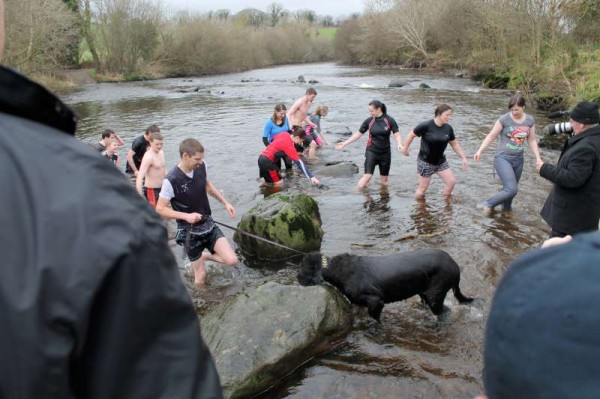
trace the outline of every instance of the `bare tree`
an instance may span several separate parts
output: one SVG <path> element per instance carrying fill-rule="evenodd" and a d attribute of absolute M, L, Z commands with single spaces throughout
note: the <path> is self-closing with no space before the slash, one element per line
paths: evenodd
<path fill-rule="evenodd" d="M 283 14 L 284 9 L 282 5 L 279 3 L 272 3 L 268 6 L 267 11 L 270 17 L 270 26 L 273 27 L 277 26 Z"/>
<path fill-rule="evenodd" d="M 62 0 L 6 0 L 5 5 L 6 29 L 6 47 L 4 55 L 4 62 L 19 69 L 25 73 L 46 72 L 63 67 L 65 50 L 74 40 L 78 40 L 78 30 L 75 15 Z"/>
<path fill-rule="evenodd" d="M 383 22 L 389 33 L 395 36 L 399 42 L 415 50 L 425 58 L 429 58 L 427 42 L 428 27 L 426 17 L 431 14 L 432 6 L 432 0 L 395 0 L 395 5 L 383 18 Z"/>

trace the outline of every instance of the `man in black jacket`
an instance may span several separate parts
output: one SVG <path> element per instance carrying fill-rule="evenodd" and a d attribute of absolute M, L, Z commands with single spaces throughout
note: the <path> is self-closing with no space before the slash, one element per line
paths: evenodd
<path fill-rule="evenodd" d="M 123 175 L 93 149 L 73 137 L 77 120 L 72 111 L 44 88 L 5 68 L 0 67 L 0 191 L 1 222 L 0 241 L 2 264 L 0 273 L 0 398 L 222 398 L 219 379 L 211 356 L 201 337 L 197 315 L 179 275 L 175 260 L 167 244 L 167 234 L 157 214 L 143 201 Z M 0 52 L 3 44 L 2 15 L 3 1 L 0 0 Z"/>
<path fill-rule="evenodd" d="M 543 218 L 551 228 L 550 237 L 561 237 L 578 233 L 597 230 L 600 218 L 600 133 L 598 104 L 591 102 L 581 102 L 569 113 L 573 134 L 565 143 L 557 165 L 552 165 L 545 163 L 538 165 L 538 171 L 541 176 L 555 184 L 547 199 L 541 212 Z"/>

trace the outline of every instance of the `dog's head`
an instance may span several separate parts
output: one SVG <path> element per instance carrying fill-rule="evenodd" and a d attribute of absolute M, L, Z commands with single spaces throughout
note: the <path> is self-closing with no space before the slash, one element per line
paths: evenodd
<path fill-rule="evenodd" d="M 325 282 L 322 276 L 322 268 L 327 266 L 327 258 L 321 255 L 320 252 L 312 252 L 305 255 L 302 261 L 297 277 L 300 284 L 304 286 L 309 286 L 323 284 Z"/>

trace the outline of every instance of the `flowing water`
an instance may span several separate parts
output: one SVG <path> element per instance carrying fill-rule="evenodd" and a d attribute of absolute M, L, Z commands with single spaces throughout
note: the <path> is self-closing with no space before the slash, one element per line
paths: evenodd
<path fill-rule="evenodd" d="M 420 140 L 413 141 L 409 158 L 393 152 L 389 190 L 380 189 L 377 172 L 365 193 L 354 188 L 363 171 L 365 136 L 340 152 L 330 145 L 319 152 L 320 161 L 310 166 L 318 177 L 325 162 L 345 160 L 358 164 L 362 172 L 352 177 L 321 177 L 324 188 L 311 187 L 308 180 L 298 175 L 288 180 L 286 190 L 308 193 L 318 202 L 325 232 L 321 251 L 328 255 L 350 252 L 356 254 L 385 254 L 422 248 L 442 248 L 451 254 L 462 268 L 461 288 L 464 294 L 478 298 L 473 306 L 459 306 L 449 292 L 446 304 L 451 310 L 448 319 L 441 323 L 415 299 L 385 306 L 380 326 L 361 313 L 348 337 L 328 353 L 308 362 L 263 396 L 273 398 L 471 398 L 482 391 L 482 345 L 484 326 L 494 289 L 509 262 L 530 248 L 539 247 L 549 230 L 538 214 L 551 185 L 535 174 L 533 157 L 527 148 L 525 167 L 512 212 L 483 215 L 475 205 L 502 188 L 492 169 L 494 145 L 487 149 L 479 163 L 470 162 L 470 170 L 462 171 L 460 160 L 449 146 L 446 154 L 458 181 L 451 200 L 443 199 L 441 179 L 434 175 L 426 200 L 417 203 L 412 196 L 416 187 L 416 158 Z M 356 131 L 367 115 L 368 102 L 377 98 L 387 104 L 389 114 L 397 120 L 403 137 L 419 122 L 432 118 L 435 106 L 447 102 L 454 110 L 450 123 L 470 160 L 496 119 L 507 110 L 508 92 L 483 90 L 471 80 L 427 72 L 346 67 L 328 63 L 285 66 L 226 75 L 116 84 L 95 84 L 65 98 L 80 115 L 79 138 L 89 142 L 97 141 L 103 128 L 113 128 L 127 143 L 121 150 L 122 163 L 131 141 L 149 125 L 157 122 L 165 137 L 165 154 L 169 167 L 178 161 L 178 143 L 189 136 L 203 142 L 210 179 L 236 208 L 237 216 L 233 221 L 216 201 L 212 201 L 215 220 L 235 226 L 241 215 L 269 194 L 259 187 L 257 158 L 262 149 L 262 129 L 277 102 L 290 105 L 305 92 L 307 84 L 294 83 L 299 75 L 314 81 L 318 94 L 314 104 L 328 105 L 331 111 L 321 124 L 329 141 L 335 143 L 346 130 Z M 249 268 L 243 261 L 234 269 L 217 268 L 207 287 L 194 291 L 194 299 L 201 314 L 218 302 L 270 280 L 294 285 L 296 269 L 290 263 L 278 270 Z M 543 159 L 555 162 L 558 153 L 542 150 Z M 388 88 L 389 81 L 399 79 L 408 84 L 401 88 Z M 537 120 L 539 131 L 548 121 L 528 108 Z M 180 93 L 172 89 L 198 87 L 198 92 Z M 432 89 L 419 90 L 419 83 L 427 83 Z M 233 231 L 221 229 L 231 239 Z"/>

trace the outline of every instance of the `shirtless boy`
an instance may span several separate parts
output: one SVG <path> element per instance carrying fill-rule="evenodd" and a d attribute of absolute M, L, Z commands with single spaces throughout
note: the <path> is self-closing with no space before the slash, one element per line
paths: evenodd
<path fill-rule="evenodd" d="M 163 145 L 163 138 L 160 132 L 155 132 L 150 134 L 149 139 L 149 148 L 144 155 L 138 172 L 136 178 L 136 188 L 139 193 L 144 196 L 151 205 L 155 208 L 157 203 L 160 192 L 166 172 L 164 153 L 162 149 Z"/>
<path fill-rule="evenodd" d="M 287 116 L 290 129 L 294 126 L 303 126 L 303 123 L 307 124 L 316 129 L 317 125 L 311 121 L 308 116 L 308 112 L 312 103 L 316 97 L 317 93 L 315 89 L 311 87 L 307 89 L 305 95 L 294 102 L 294 104 L 288 109 Z"/>

